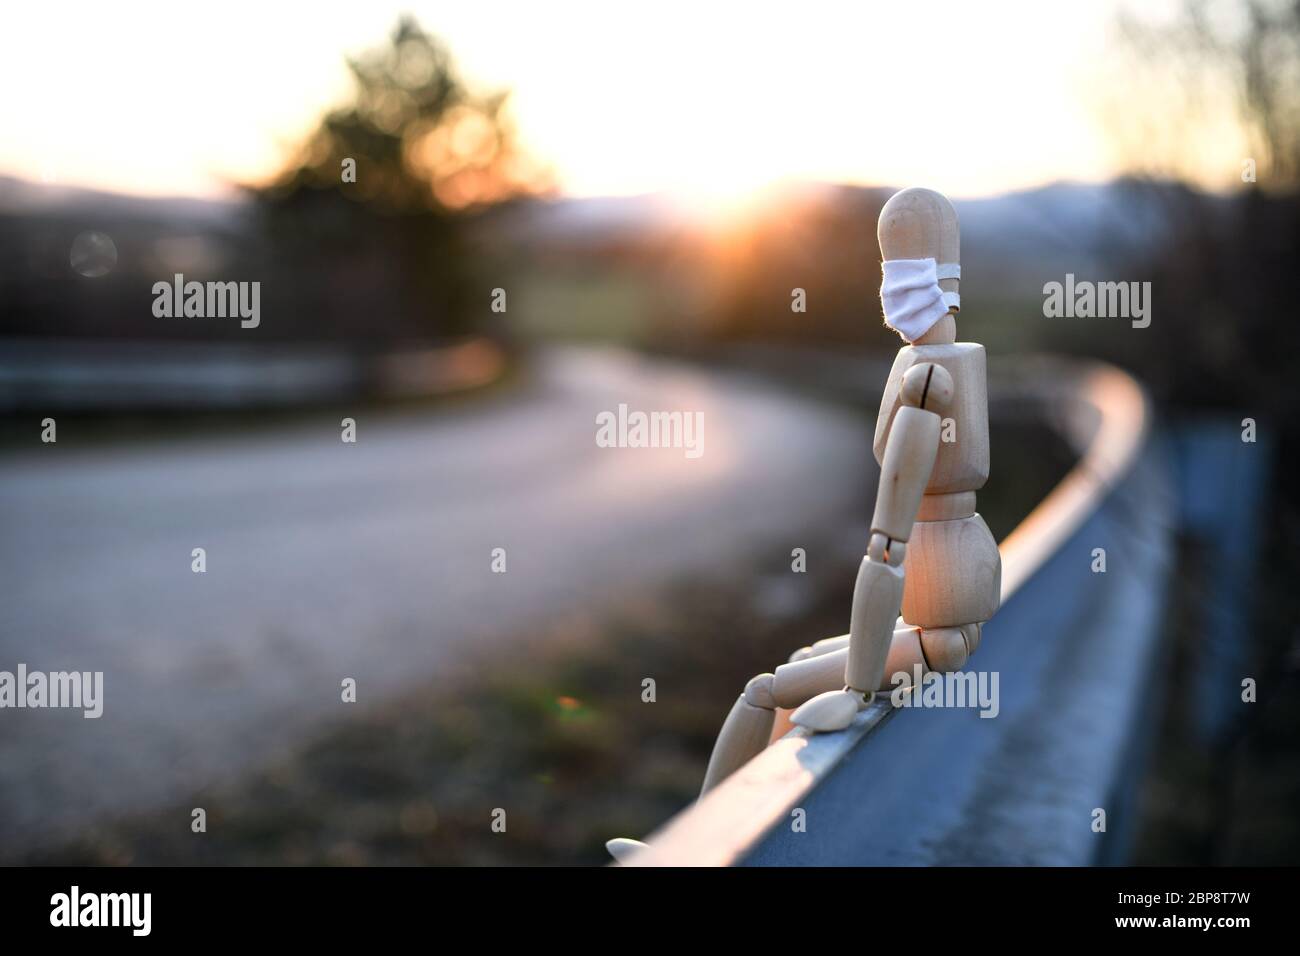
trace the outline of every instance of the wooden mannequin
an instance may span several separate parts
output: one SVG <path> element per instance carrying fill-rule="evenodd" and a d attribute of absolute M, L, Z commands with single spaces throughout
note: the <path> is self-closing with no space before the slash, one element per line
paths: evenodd
<path fill-rule="evenodd" d="M 996 542 L 975 509 L 976 494 L 989 475 L 985 350 L 977 343 L 955 343 L 955 305 L 913 342 L 899 350 L 885 387 L 872 448 L 882 468 L 869 543 L 856 580 L 849 633 L 796 651 L 789 662 L 751 680 L 725 720 L 706 772 L 702 793 L 710 789 L 762 750 L 772 738 L 777 709 L 794 709 L 790 722 L 817 732 L 844 729 L 879 690 L 890 689 L 894 673 L 913 674 L 913 666 L 943 672 L 960 669 L 978 647 L 982 623 L 989 620 L 999 605 L 1001 564 Z M 959 228 L 955 211 L 947 198 L 929 189 L 908 189 L 894 195 L 882 209 L 877 233 L 884 260 L 932 260 L 955 267 L 959 262 Z M 956 276 L 938 279 L 942 292 L 957 293 L 960 280 Z"/>

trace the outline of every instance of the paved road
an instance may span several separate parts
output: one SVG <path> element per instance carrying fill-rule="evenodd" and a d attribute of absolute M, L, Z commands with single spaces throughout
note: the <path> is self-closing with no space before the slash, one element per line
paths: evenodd
<path fill-rule="evenodd" d="M 274 755 L 340 712 L 340 680 L 355 676 L 363 703 L 454 667 L 469 645 L 505 635 L 524 641 L 548 615 L 600 601 L 624 587 L 717 568 L 729 557 L 759 541 L 800 540 L 802 529 L 840 524 L 845 514 L 862 515 L 874 476 L 865 429 L 844 413 L 723 377 L 614 351 L 564 350 L 543 356 L 524 392 L 447 412 L 361 416 L 357 444 L 343 444 L 335 421 L 143 445 L 78 447 L 71 429 L 61 429 L 58 444 L 13 452 L 0 461 L 0 670 L 103 670 L 107 703 L 99 721 L 71 711 L 0 710 L 0 846 L 6 851 L 56 840 L 107 812 L 145 809 Z M 678 449 L 598 449 L 595 417 L 624 401 L 632 408 L 704 411 L 704 455 L 691 461 Z M 490 573 L 490 551 L 507 549 L 507 574 Z M 191 573 L 191 548 L 207 549 L 207 573 Z"/>

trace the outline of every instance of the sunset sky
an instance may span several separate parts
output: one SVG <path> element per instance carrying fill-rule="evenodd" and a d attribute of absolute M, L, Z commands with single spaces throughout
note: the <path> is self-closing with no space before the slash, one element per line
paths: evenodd
<path fill-rule="evenodd" d="M 891 3 L 802 2 L 795 4 L 533 2 L 391 3 L 385 0 L 291 4 L 231 0 L 220 4 L 29 3 L 8 10 L 0 42 L 0 83 L 5 91 L 0 174 L 140 193 L 220 195 L 230 180 L 258 180 L 276 168 L 286 150 L 327 108 L 344 100 L 350 88 L 342 57 L 384 41 L 403 9 L 448 42 L 466 73 L 486 87 L 513 89 L 513 113 L 525 145 L 553 167 L 563 191 L 574 196 L 670 191 L 721 201 L 783 179 L 878 184 L 925 183 L 955 195 L 988 194 L 1060 179 L 1098 180 L 1116 171 L 1089 92 L 1103 64 L 1115 4 L 1105 2 Z"/>

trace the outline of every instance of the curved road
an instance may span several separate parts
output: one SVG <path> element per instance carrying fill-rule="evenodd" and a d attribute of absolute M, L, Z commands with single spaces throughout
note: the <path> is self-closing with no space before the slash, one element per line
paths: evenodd
<path fill-rule="evenodd" d="M 107 812 L 136 811 L 182 795 L 301 741 L 323 719 L 340 716 L 340 680 L 357 678 L 360 704 L 455 666 L 472 643 L 506 635 L 524 641 L 539 621 L 577 606 L 595 607 L 622 588 L 717 569 L 750 546 L 784 540 L 797 547 L 806 529 L 833 527 L 864 513 L 875 475 L 866 428 L 845 412 L 715 374 L 611 350 L 569 349 L 541 355 L 521 391 L 451 410 L 360 415 L 356 445 L 341 443 L 337 421 L 259 428 L 249 435 L 79 448 L 72 428 L 61 429 L 58 443 L 9 453 L 0 466 L 0 669 L 105 671 L 104 717 L 87 721 L 79 711 L 0 709 L 0 845 L 8 853 L 63 838 Z M 602 449 L 595 446 L 595 416 L 623 402 L 633 409 L 703 411 L 704 454 L 695 460 L 674 449 Z M 491 573 L 491 550 L 507 549 L 508 573 Z M 194 547 L 207 549 L 207 573 L 191 573 Z"/>

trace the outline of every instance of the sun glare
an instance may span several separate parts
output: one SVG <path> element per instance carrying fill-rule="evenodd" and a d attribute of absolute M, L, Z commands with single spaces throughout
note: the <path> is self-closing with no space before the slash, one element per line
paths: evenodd
<path fill-rule="evenodd" d="M 468 75 L 488 90 L 507 90 L 522 142 L 554 175 L 566 194 L 584 196 L 666 192 L 720 214 L 744 209 L 771 184 L 794 180 L 870 184 L 926 182 L 960 196 L 992 192 L 1061 178 L 1096 179 L 1110 174 L 1085 108 L 1071 88 L 1111 16 L 1112 3 L 1068 7 L 1013 0 L 995 17 L 978 4 L 937 3 L 918 38 L 915 17 L 890 4 L 805 3 L 795 14 L 749 5 L 664 3 L 630 8 L 592 2 L 443 4 L 377 2 L 363 6 L 323 0 L 307 21 L 294 9 L 234 0 L 219 18 L 199 7 L 141 4 L 129 18 L 107 8 L 79 7 L 74 14 L 56 2 L 19 8 L 0 37 L 0 82 L 14 93 L 0 149 L 0 172 L 140 193 L 220 194 L 231 179 L 265 180 L 295 140 L 350 88 L 344 57 L 380 43 L 408 7 L 426 28 L 445 40 Z M 43 46 L 27 38 L 60 35 L 66 69 L 51 70 Z M 178 46 L 175 36 L 202 38 Z M 71 15 L 78 30 L 62 29 Z M 919 61 L 921 47 L 936 57 Z"/>

